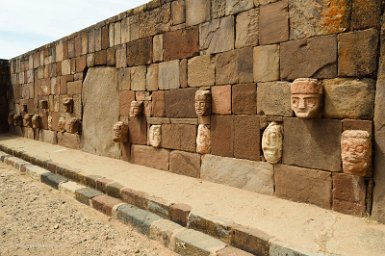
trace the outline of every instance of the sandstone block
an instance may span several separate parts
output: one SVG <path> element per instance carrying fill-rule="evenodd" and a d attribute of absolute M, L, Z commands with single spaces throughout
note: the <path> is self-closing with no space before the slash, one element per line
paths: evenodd
<path fill-rule="evenodd" d="M 129 17 L 125 18 L 121 21 L 121 27 L 120 25 L 121 31 L 120 30 L 121 37 L 121 43 L 126 43 L 130 41 L 130 26 Z"/>
<path fill-rule="evenodd" d="M 166 247 L 171 248 L 175 246 L 172 241 L 172 235 L 179 230 L 183 228 L 183 227 L 169 220 L 164 219 L 162 220 L 156 221 L 151 224 L 149 237 L 154 240 L 159 242 Z"/>
<path fill-rule="evenodd" d="M 234 117 L 234 157 L 238 158 L 258 161 L 260 158 L 260 121 L 258 116 L 242 116 L 238 115 Z"/>
<path fill-rule="evenodd" d="M 241 114 L 246 115 L 255 115 L 256 111 L 257 89 L 257 88 L 256 84 L 237 84 L 239 85 L 234 85 L 232 88 L 232 110 L 234 114 L 241 115 Z"/>
<path fill-rule="evenodd" d="M 143 165 L 163 170 L 168 170 L 169 162 L 169 151 L 164 149 L 156 149 L 152 147 L 141 145 L 132 145 L 131 156 L 131 161 L 136 164 Z"/>
<path fill-rule="evenodd" d="M 196 24 L 202 23 L 210 19 L 210 1 L 208 0 L 186 0 L 186 25 L 189 26 L 198 25 Z"/>
<path fill-rule="evenodd" d="M 235 14 L 248 10 L 254 7 L 253 2 L 252 0 L 244 0 L 240 1 L 236 0 L 224 0 L 225 3 L 226 1 L 225 9 L 225 13 L 226 15 Z"/>
<path fill-rule="evenodd" d="M 272 195 L 274 192 L 273 167 L 272 165 L 266 162 L 258 162 L 252 161 L 208 155 L 202 156 L 201 177 L 202 179 L 218 183 L 223 184 L 258 193 Z"/>
<path fill-rule="evenodd" d="M 101 47 L 102 49 L 106 49 L 113 45 L 114 32 L 113 28 L 113 24 L 110 24 L 111 28 L 111 30 L 108 25 L 102 27 L 101 30 Z M 111 43 L 110 41 L 111 38 Z"/>
<path fill-rule="evenodd" d="M 178 30 L 166 33 L 163 37 L 164 60 L 166 61 L 170 60 L 188 58 L 199 54 L 199 32 L 198 27 L 193 27 L 191 28 Z"/>
<path fill-rule="evenodd" d="M 241 13 L 240 14 L 236 16 L 236 35 L 235 48 L 241 48 L 247 46 L 258 45 L 259 33 L 259 27 L 258 22 L 259 10 L 257 9 L 251 9 L 251 10 Z"/>
<path fill-rule="evenodd" d="M 353 3 L 352 7 L 351 22 L 352 29 L 356 30 L 363 29 L 371 27 L 375 27 L 378 26 L 381 16 L 381 1 L 379 0 L 368 1 L 366 0 L 354 0 Z"/>
<path fill-rule="evenodd" d="M 91 200 L 91 204 L 93 208 L 109 216 L 112 216 L 112 212 L 114 207 L 115 206 L 122 203 L 120 200 L 106 195 L 100 195 L 93 197 Z"/>
<path fill-rule="evenodd" d="M 292 116 L 291 103 L 291 98 L 290 83 L 286 82 L 271 82 L 267 83 L 259 83 L 257 89 L 257 113 L 260 115 L 269 115 L 288 116 Z"/>
<path fill-rule="evenodd" d="M 215 86 L 211 88 L 212 98 L 212 113 L 216 114 L 227 115 L 231 114 L 231 99 L 232 95 L 231 90 L 231 85 L 227 85 L 223 86 Z"/>
<path fill-rule="evenodd" d="M 234 137 L 233 116 L 228 115 L 226 116 L 215 115 L 211 117 L 211 141 L 212 139 L 211 150 L 212 154 L 216 155 L 221 156 L 233 157 L 234 155 L 233 143 Z"/>
<path fill-rule="evenodd" d="M 152 64 L 154 65 L 150 65 L 147 69 L 146 78 L 146 90 L 149 91 L 154 91 L 158 90 L 158 86 L 159 70 L 159 65 L 157 64 Z"/>
<path fill-rule="evenodd" d="M 82 188 L 75 191 L 75 196 L 76 200 L 82 203 L 87 205 L 91 205 L 91 200 L 93 197 L 101 195 L 102 193 L 96 190 L 86 187 L 87 188 Z"/>
<path fill-rule="evenodd" d="M 270 255 L 269 253 L 270 241 L 273 237 L 258 229 L 254 229 L 246 227 L 241 226 L 237 225 L 239 226 L 234 227 L 232 245 L 243 250 L 251 253 L 255 255 Z"/>
<path fill-rule="evenodd" d="M 234 247 L 228 246 L 227 247 L 217 252 L 217 256 L 251 256 L 253 255 L 242 250 L 240 250 Z"/>
<path fill-rule="evenodd" d="M 154 36 L 153 41 L 153 61 L 156 62 L 163 61 L 164 54 L 163 39 L 163 34 L 159 35 Z"/>
<path fill-rule="evenodd" d="M 174 173 L 175 173 L 192 177 L 199 178 L 200 176 L 200 155 L 198 154 L 191 153 L 180 151 L 172 151 L 170 154 L 170 171 Z"/>
<path fill-rule="evenodd" d="M 253 57 L 252 48 L 245 47 L 247 48 L 238 49 L 216 55 L 216 85 L 227 84 L 246 83 L 253 82 Z"/>
<path fill-rule="evenodd" d="M 153 58 L 152 53 L 153 48 L 152 41 L 152 37 L 148 37 L 148 38 L 139 39 L 134 41 L 128 42 L 127 45 L 127 65 L 130 66 L 142 65 L 149 64 L 151 63 Z"/>
<path fill-rule="evenodd" d="M 188 60 L 188 84 L 190 87 L 211 86 L 215 84 L 215 67 L 211 57 L 212 56 L 206 55 L 202 56 L 198 56 Z"/>
<path fill-rule="evenodd" d="M 130 112 L 130 110 L 131 102 L 135 100 L 135 93 L 131 91 L 127 90 L 121 90 L 119 94 L 119 114 L 122 116 L 128 116 Z"/>
<path fill-rule="evenodd" d="M 211 215 L 206 215 L 199 213 L 195 213 L 193 210 L 189 216 L 189 221 L 188 225 L 189 229 L 193 229 L 202 232 L 211 236 L 219 239 L 224 242 L 228 244 L 230 243 L 232 234 L 232 230 L 231 225 L 234 224 L 230 221 L 216 216 L 214 217 Z"/>
<path fill-rule="evenodd" d="M 158 74 L 159 76 L 158 80 L 159 84 L 159 89 L 165 90 L 172 89 L 176 89 L 180 87 L 179 66 L 179 60 L 175 60 L 173 61 L 159 63 L 159 72 Z"/>
<path fill-rule="evenodd" d="M 81 94 L 82 90 L 82 82 L 81 80 L 77 80 L 79 81 L 69 82 L 67 84 L 67 93 L 71 95 L 74 94 Z"/>
<path fill-rule="evenodd" d="M 121 190 L 121 197 L 123 201 L 128 203 L 129 204 L 134 205 L 140 208 L 145 209 L 147 208 L 148 202 L 148 194 L 144 192 L 138 191 L 128 188 L 124 188 L 122 189 Z"/>
<path fill-rule="evenodd" d="M 276 165 L 274 169 L 275 191 L 275 195 L 279 197 L 295 201 L 309 203 L 328 209 L 331 209 L 332 186 L 332 180 L 331 173 L 317 170 L 296 167 L 284 165 Z"/>
<path fill-rule="evenodd" d="M 76 70 L 77 74 L 79 72 L 83 72 L 87 65 L 87 62 L 86 55 L 82 55 L 84 56 L 77 57 L 75 61 L 76 65 Z"/>
<path fill-rule="evenodd" d="M 116 54 L 115 54 L 116 52 L 115 48 L 109 48 L 105 51 L 107 51 L 107 66 L 116 66 Z"/>
<path fill-rule="evenodd" d="M 337 41 L 336 36 L 325 36 L 286 42 L 281 44 L 280 57 L 280 74 L 282 79 L 289 80 L 293 80 L 297 78 L 307 77 L 320 78 L 333 78 L 337 76 Z"/>
<path fill-rule="evenodd" d="M 375 81 L 370 79 L 356 80 L 337 78 L 339 79 L 328 80 L 324 80 L 324 92 L 325 116 L 332 118 L 340 118 L 363 119 L 370 119 L 373 117 L 375 92 Z"/>
<path fill-rule="evenodd" d="M 57 144 L 57 135 L 54 131 L 44 130 L 43 129 L 39 131 L 39 140 L 44 142 L 46 143 Z"/>
<path fill-rule="evenodd" d="M 71 66 L 70 61 L 68 58 L 67 60 L 63 60 L 61 63 L 61 71 L 62 75 L 67 75 L 71 74 Z"/>
<path fill-rule="evenodd" d="M 69 180 L 64 177 L 56 174 L 51 173 L 41 174 L 41 182 L 46 184 L 56 189 L 59 189 L 59 185 L 68 181 Z"/>
<path fill-rule="evenodd" d="M 289 21 L 288 4 L 288 0 L 283 0 L 278 2 L 266 5 L 262 5 L 260 8 L 259 24 L 260 30 L 260 44 L 268 44 L 286 41 L 289 39 Z"/>
<path fill-rule="evenodd" d="M 130 68 L 122 68 L 118 70 L 118 84 L 119 90 L 129 90 L 131 86 L 131 72 Z"/>
<path fill-rule="evenodd" d="M 95 52 L 94 59 L 94 65 L 97 66 L 103 66 L 107 64 L 107 51 L 105 50 L 100 50 L 102 51 Z"/>
<path fill-rule="evenodd" d="M 125 44 L 116 49 L 116 67 L 119 68 L 125 68 L 127 65 L 127 54 L 126 56 L 127 49 Z"/>
<path fill-rule="evenodd" d="M 375 29 L 368 29 L 370 30 L 358 31 L 338 35 L 338 52 L 339 56 L 338 60 L 339 70 L 338 76 L 361 76 L 373 74 L 377 69 L 377 61 L 378 39 L 378 31 Z"/>
<path fill-rule="evenodd" d="M 196 125 L 182 124 L 162 124 L 162 135 L 161 146 L 164 148 L 174 149 L 195 152 L 196 144 L 196 140 L 195 142 L 197 130 Z"/>
<path fill-rule="evenodd" d="M 194 105 L 195 103 L 194 96 L 195 98 L 195 93 L 197 89 L 193 88 L 187 88 L 185 89 L 172 90 L 164 92 L 164 96 L 165 112 L 167 117 L 176 118 L 191 118 L 196 117 L 195 109 Z"/>
<path fill-rule="evenodd" d="M 170 211 L 170 219 L 175 222 L 183 226 L 187 226 L 188 220 L 189 215 L 192 209 L 191 206 L 184 204 L 181 203 L 171 204 L 169 211 Z"/>
<path fill-rule="evenodd" d="M 130 69 L 130 73 L 131 81 L 130 86 L 131 84 L 131 90 L 136 91 L 144 91 L 146 88 L 146 66 L 136 66 L 131 68 Z"/>
<path fill-rule="evenodd" d="M 173 25 L 177 25 L 185 22 L 186 20 L 185 6 L 185 2 L 182 0 L 178 0 L 171 3 L 171 9 L 172 23 Z"/>
<path fill-rule="evenodd" d="M 206 50 L 206 54 L 213 54 L 228 51 L 234 49 L 234 19 L 231 15 L 226 17 L 212 20 L 213 21 L 200 25 L 200 36 L 199 40 L 200 44 L 200 50 Z"/>
<path fill-rule="evenodd" d="M 162 117 L 166 116 L 165 107 L 165 92 L 163 91 L 154 91 L 152 94 L 152 108 L 153 116 L 156 117 Z"/>
<path fill-rule="evenodd" d="M 253 66 L 254 82 L 264 82 L 275 81 L 279 80 L 279 45 L 269 45 L 265 46 L 258 46 L 254 48 L 253 53 Z"/>
<path fill-rule="evenodd" d="M 146 119 L 142 116 L 141 116 L 137 118 L 131 118 L 128 123 L 129 129 L 129 141 L 134 144 L 140 144 L 145 145 L 147 142 L 147 124 Z"/>
<path fill-rule="evenodd" d="M 296 118 L 284 118 L 284 133 L 283 156 L 283 164 L 300 166 L 338 172 L 341 170 L 341 150 L 340 152 L 341 123 L 339 120 L 327 119 L 322 119 L 304 120 Z"/>
<path fill-rule="evenodd" d="M 180 84 L 182 88 L 184 88 L 188 87 L 188 73 L 187 71 L 188 63 L 187 59 L 184 59 L 180 61 Z"/>
<path fill-rule="evenodd" d="M 350 130 L 358 130 L 367 131 L 371 136 L 373 133 L 373 122 L 370 120 L 363 120 L 349 119 L 345 119 L 343 120 L 342 121 L 342 127 L 343 131 Z"/>
<path fill-rule="evenodd" d="M 80 137 L 78 134 L 62 133 L 59 132 L 57 135 L 58 140 L 58 144 L 62 146 L 74 149 L 80 149 Z"/>

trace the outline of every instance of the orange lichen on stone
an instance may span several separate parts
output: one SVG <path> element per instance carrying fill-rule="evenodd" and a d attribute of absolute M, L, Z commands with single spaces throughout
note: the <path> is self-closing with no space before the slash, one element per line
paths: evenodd
<path fill-rule="evenodd" d="M 349 1 L 345 0 L 326 0 L 327 3 L 323 5 L 327 8 L 323 8 L 321 15 L 321 20 L 320 24 L 323 31 L 329 33 L 342 32 L 348 29 L 349 25 L 350 5 Z"/>

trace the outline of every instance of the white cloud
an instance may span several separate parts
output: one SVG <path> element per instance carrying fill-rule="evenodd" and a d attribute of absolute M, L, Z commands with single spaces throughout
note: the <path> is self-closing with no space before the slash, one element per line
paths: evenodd
<path fill-rule="evenodd" d="M 0 0 L 0 58 L 7 59 L 17 56 L 77 31 L 127 10 L 148 2 L 150 0 L 45 0 L 15 0 L 11 1 L 7 0 Z"/>

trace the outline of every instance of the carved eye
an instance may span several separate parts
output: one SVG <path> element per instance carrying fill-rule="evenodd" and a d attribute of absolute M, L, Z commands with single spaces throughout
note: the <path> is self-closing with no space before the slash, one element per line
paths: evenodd
<path fill-rule="evenodd" d="M 292 98 L 292 105 L 294 106 L 298 106 L 299 100 L 298 98 Z"/>
<path fill-rule="evenodd" d="M 357 145 L 355 148 L 355 150 L 359 153 L 365 152 L 364 151 L 365 149 L 363 145 Z"/>
<path fill-rule="evenodd" d="M 312 107 L 313 107 L 317 104 L 317 100 L 313 98 L 307 98 L 306 102 L 307 100 L 307 106 Z"/>

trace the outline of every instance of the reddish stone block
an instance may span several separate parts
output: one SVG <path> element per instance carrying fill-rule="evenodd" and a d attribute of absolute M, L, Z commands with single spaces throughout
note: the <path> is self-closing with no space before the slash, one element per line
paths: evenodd
<path fill-rule="evenodd" d="M 129 116 L 131 102 L 135 100 L 135 92 L 128 90 L 122 90 L 119 94 L 119 114 L 122 116 Z"/>
<path fill-rule="evenodd" d="M 232 109 L 231 108 L 232 103 L 231 102 L 232 95 L 231 90 L 231 85 L 226 85 L 224 86 L 215 86 L 211 88 L 212 96 L 212 113 L 217 114 L 227 115 L 231 114 Z"/>
<path fill-rule="evenodd" d="M 109 183 L 113 182 L 113 180 L 106 178 L 101 178 L 96 180 L 96 189 L 104 193 L 106 193 L 106 185 Z"/>
<path fill-rule="evenodd" d="M 381 8 L 382 0 L 353 0 L 352 12 L 351 17 L 352 29 L 355 30 L 366 29 L 364 28 L 375 27 L 380 24 L 381 12 Z"/>
<path fill-rule="evenodd" d="M 106 195 L 99 195 L 97 196 L 96 196 L 91 199 L 91 204 L 93 208 L 105 214 L 105 215 L 112 216 L 112 211 L 114 207 L 115 206 L 119 204 L 124 203 L 120 200 Z"/>
<path fill-rule="evenodd" d="M 139 144 L 146 145 L 147 141 L 147 124 L 145 116 L 141 116 L 137 118 L 131 118 L 128 123 L 129 129 L 129 142 L 133 143 L 134 144 Z"/>
<path fill-rule="evenodd" d="M 67 84 L 67 93 L 71 95 L 76 94 L 81 94 L 82 92 L 82 82 L 81 80 L 77 80 L 79 81 L 69 82 Z"/>
<path fill-rule="evenodd" d="M 234 157 L 239 158 L 258 161 L 260 158 L 260 121 L 259 116 L 234 116 Z"/>
<path fill-rule="evenodd" d="M 233 228 L 233 235 L 232 239 L 231 244 L 232 245 L 243 250 L 254 254 L 255 255 L 269 255 L 269 250 L 270 246 L 268 241 L 273 238 L 273 237 L 260 230 L 238 226 Z"/>
<path fill-rule="evenodd" d="M 75 37 L 74 41 L 75 53 L 75 57 L 79 57 L 82 53 L 82 41 L 81 34 L 79 34 Z"/>
<path fill-rule="evenodd" d="M 116 57 L 115 53 L 116 49 L 114 48 L 108 48 L 107 51 L 107 65 L 110 66 L 115 66 L 116 64 Z"/>
<path fill-rule="evenodd" d="M 128 188 L 125 188 L 121 189 L 121 197 L 123 201 L 133 205 L 140 208 L 145 209 L 147 208 L 147 206 L 149 199 L 149 195 L 146 193 L 138 191 Z"/>
<path fill-rule="evenodd" d="M 234 114 L 243 115 L 255 115 L 257 110 L 257 88 L 256 84 L 237 84 L 239 85 L 234 85 L 232 89 L 232 109 Z"/>
<path fill-rule="evenodd" d="M 165 108 L 166 116 L 172 118 L 185 118 L 196 117 L 195 108 L 195 93 L 197 89 L 193 88 L 187 88 L 185 89 L 179 89 L 167 91 L 164 92 Z"/>
<path fill-rule="evenodd" d="M 107 49 L 109 46 L 109 26 L 107 25 L 103 27 L 102 26 L 101 33 L 101 45 L 102 49 Z"/>
<path fill-rule="evenodd" d="M 170 211 L 169 209 L 170 216 L 170 220 L 179 224 L 183 226 L 187 226 L 188 221 L 188 217 L 192 209 L 192 207 L 188 205 L 180 203 L 178 203 L 170 206 Z"/>
<path fill-rule="evenodd" d="M 154 117 L 164 117 L 166 116 L 165 107 L 165 92 L 163 91 L 154 91 L 152 94 L 152 113 Z"/>
<path fill-rule="evenodd" d="M 288 4 L 288 0 L 282 0 L 272 4 L 264 5 L 260 6 L 259 26 L 260 32 L 259 36 L 261 45 L 265 44 L 269 44 L 286 41 L 289 39 L 289 19 Z"/>
<path fill-rule="evenodd" d="M 152 53 L 153 49 L 152 44 L 152 37 L 148 37 L 148 38 L 139 39 L 134 41 L 128 42 L 127 45 L 127 65 L 130 66 L 135 66 L 149 64 L 152 62 Z"/>
<path fill-rule="evenodd" d="M 79 72 L 83 72 L 87 65 L 87 59 L 86 55 L 82 55 L 84 56 L 77 57 L 75 61 L 76 65 L 76 70 L 77 74 Z"/>
<path fill-rule="evenodd" d="M 342 127 L 343 131 L 350 130 L 361 130 L 369 132 L 369 134 L 373 135 L 373 122 L 369 120 L 348 119 L 343 119 L 342 122 Z"/>
<path fill-rule="evenodd" d="M 211 119 L 211 139 L 212 145 L 211 151 L 213 155 L 232 157 L 234 156 L 234 149 L 233 147 L 234 135 L 233 116 L 226 116 L 214 115 Z"/>
<path fill-rule="evenodd" d="M 107 51 L 105 50 L 100 50 L 102 51 L 95 52 L 94 57 L 94 65 L 97 66 L 106 65 L 107 61 Z"/>
<path fill-rule="evenodd" d="M 132 145 L 131 152 L 131 162 L 137 164 L 146 166 L 163 170 L 168 170 L 169 168 L 169 151 L 164 149 L 156 149 L 152 147 L 148 146 L 140 145 Z"/>
<path fill-rule="evenodd" d="M 186 151 L 195 152 L 196 146 L 196 139 L 197 127 L 196 125 L 182 124 L 162 124 L 162 138 L 161 145 L 165 148 L 182 150 Z"/>
<path fill-rule="evenodd" d="M 180 151 L 172 151 L 170 155 L 170 170 L 171 172 L 187 176 L 198 178 L 200 177 L 200 164 L 201 160 L 199 154 L 191 153 Z"/>
<path fill-rule="evenodd" d="M 190 27 L 190 28 L 169 32 L 164 35 L 164 60 L 166 61 L 170 60 L 188 58 L 199 54 L 199 31 L 198 27 Z"/>

